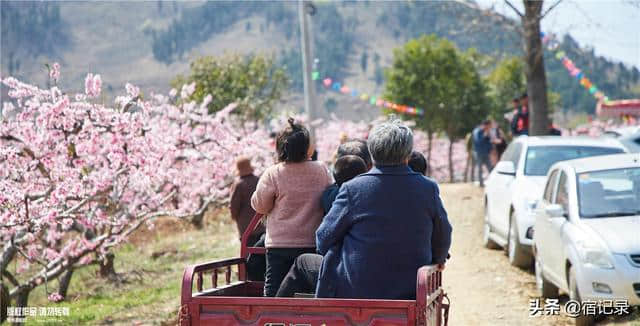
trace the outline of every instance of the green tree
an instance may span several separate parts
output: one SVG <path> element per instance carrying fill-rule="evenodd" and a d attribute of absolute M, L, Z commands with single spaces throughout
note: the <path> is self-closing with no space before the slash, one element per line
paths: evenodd
<path fill-rule="evenodd" d="M 501 61 L 489 75 L 487 79 L 490 90 L 489 94 L 492 102 L 490 115 L 497 121 L 501 123 L 503 130 L 508 127 L 504 119 L 504 114 L 513 110 L 512 101 L 514 97 L 517 97 L 527 91 L 527 86 L 524 63 L 522 59 L 517 57 L 511 57 Z M 549 117 L 561 104 L 561 97 L 559 93 L 551 91 L 552 87 L 548 84 L 547 97 L 547 105 Z"/>
<path fill-rule="evenodd" d="M 474 51 L 462 53 L 450 42 L 432 35 L 410 40 L 403 47 L 394 50 L 393 62 L 392 67 L 385 71 L 386 82 L 385 89 L 385 97 L 392 101 L 424 109 L 424 116 L 411 116 L 416 122 L 416 126 L 425 130 L 429 136 L 428 156 L 429 163 L 431 156 L 431 140 L 434 133 L 441 131 L 446 133 L 451 142 L 449 149 L 449 162 L 450 180 L 453 180 L 452 151 L 453 142 L 463 137 L 482 119 L 486 116 L 489 104 L 486 95 L 486 88 L 477 70 L 471 57 Z"/>
<path fill-rule="evenodd" d="M 522 58 L 510 57 L 499 62 L 495 69 L 489 74 L 488 79 L 490 90 L 490 94 L 494 103 L 491 111 L 491 115 L 494 119 L 501 120 L 504 114 L 514 109 L 511 104 L 514 97 L 519 96 L 526 91 L 526 80 Z"/>
<path fill-rule="evenodd" d="M 187 77 L 178 75 L 170 84 L 179 90 L 183 85 L 196 82 L 196 88 L 190 99 L 198 101 L 202 101 L 208 94 L 212 95 L 212 100 L 208 107 L 210 112 L 214 112 L 233 102 L 239 103 L 236 112 L 248 119 L 261 119 L 270 115 L 276 103 L 281 99 L 282 93 L 288 86 L 289 81 L 284 71 L 276 65 L 272 58 L 261 55 L 242 56 L 238 55 L 229 55 L 222 57 L 207 56 L 198 59 L 190 64 L 191 71 Z"/>

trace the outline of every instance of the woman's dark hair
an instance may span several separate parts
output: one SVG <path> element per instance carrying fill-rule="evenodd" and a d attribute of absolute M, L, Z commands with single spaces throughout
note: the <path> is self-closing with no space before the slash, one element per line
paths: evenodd
<path fill-rule="evenodd" d="M 289 126 L 279 133 L 276 139 L 276 148 L 278 160 L 282 162 L 301 162 L 307 160 L 309 146 L 310 144 L 310 137 L 308 129 L 300 124 L 295 123 L 294 118 L 289 118 L 288 121 Z"/>
<path fill-rule="evenodd" d="M 421 173 L 421 174 L 426 176 L 427 168 L 427 163 L 425 158 L 420 152 L 414 151 L 411 154 L 408 164 L 411 169 L 415 172 Z"/>

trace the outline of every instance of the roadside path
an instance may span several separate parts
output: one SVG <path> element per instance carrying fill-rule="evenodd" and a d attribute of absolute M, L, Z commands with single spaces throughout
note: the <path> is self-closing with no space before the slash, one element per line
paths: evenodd
<path fill-rule="evenodd" d="M 545 316 L 529 317 L 529 298 L 536 298 L 535 279 L 532 272 L 521 270 L 511 266 L 502 250 L 490 250 L 482 247 L 482 226 L 483 220 L 482 189 L 468 184 L 442 184 L 441 193 L 453 227 L 453 243 L 450 260 L 447 264 L 443 278 L 446 290 L 451 300 L 450 325 L 572 325 L 573 320 L 565 316 Z"/>

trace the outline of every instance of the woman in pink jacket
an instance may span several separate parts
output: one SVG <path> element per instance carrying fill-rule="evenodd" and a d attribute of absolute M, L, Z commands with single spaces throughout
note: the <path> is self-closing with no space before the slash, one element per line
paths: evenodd
<path fill-rule="evenodd" d="M 332 181 L 327 169 L 323 164 L 316 161 L 310 161 L 310 137 L 307 129 L 290 118 L 288 126 L 278 134 L 276 141 L 276 150 L 279 163 L 268 168 L 259 179 L 257 187 L 251 198 L 251 203 L 256 212 L 264 214 L 266 218 L 266 266 L 264 296 L 275 296 L 280 284 L 296 258 L 303 253 L 315 253 L 315 232 L 323 217 L 323 211 L 321 205 L 321 197 L 324 190 Z"/>

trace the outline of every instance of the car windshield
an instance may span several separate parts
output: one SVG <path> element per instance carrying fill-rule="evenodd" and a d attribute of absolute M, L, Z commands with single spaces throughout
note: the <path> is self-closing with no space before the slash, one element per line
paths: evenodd
<path fill-rule="evenodd" d="M 640 168 L 623 168 L 625 169 L 606 170 L 594 172 L 590 172 L 578 174 L 578 193 L 580 212 L 580 217 L 585 218 L 610 217 L 640 215 Z"/>
<path fill-rule="evenodd" d="M 534 176 L 545 176 L 552 165 L 556 162 L 592 156 L 622 153 L 624 150 L 617 148 L 600 147 L 586 146 L 530 146 L 527 151 L 525 165 L 525 175 Z"/>

